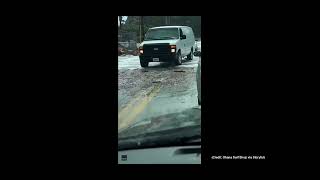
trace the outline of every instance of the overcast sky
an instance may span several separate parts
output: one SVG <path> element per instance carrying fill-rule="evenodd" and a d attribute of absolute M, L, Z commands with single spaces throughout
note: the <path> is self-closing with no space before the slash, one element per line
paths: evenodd
<path fill-rule="evenodd" d="M 127 16 L 123 16 L 123 20 L 126 21 L 127 20 Z M 120 25 L 119 16 L 118 17 L 118 27 Z"/>

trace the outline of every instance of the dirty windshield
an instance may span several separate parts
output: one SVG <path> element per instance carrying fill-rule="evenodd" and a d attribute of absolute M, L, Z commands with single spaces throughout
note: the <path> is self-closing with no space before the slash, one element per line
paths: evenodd
<path fill-rule="evenodd" d="M 199 90 L 200 76 L 195 74 L 199 71 L 198 66 L 200 57 L 196 56 L 197 46 L 196 40 L 201 38 L 201 24 L 199 16 L 118 16 L 118 23 L 118 143 L 120 147 L 124 141 L 142 141 L 152 136 L 150 140 L 153 145 L 157 146 L 158 143 L 164 145 L 173 132 L 175 136 L 184 137 L 197 138 L 197 142 L 201 142 L 201 136 L 200 132 L 201 122 L 201 110 Z M 189 27 L 182 31 L 186 35 L 186 39 L 179 39 L 179 30 L 176 26 Z M 149 40 L 157 40 L 163 39 L 162 45 L 158 43 L 154 44 Z M 162 26 L 175 26 L 175 28 L 168 28 L 150 29 Z M 174 42 L 170 39 L 176 39 Z"/>

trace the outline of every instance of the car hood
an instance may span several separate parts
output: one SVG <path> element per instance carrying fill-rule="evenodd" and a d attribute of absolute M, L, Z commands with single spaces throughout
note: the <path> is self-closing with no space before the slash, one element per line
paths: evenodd
<path fill-rule="evenodd" d="M 142 46 L 146 44 L 152 44 L 165 43 L 169 43 L 169 45 L 175 45 L 177 43 L 178 39 L 172 39 L 168 40 L 156 40 L 144 41 L 139 45 Z"/>

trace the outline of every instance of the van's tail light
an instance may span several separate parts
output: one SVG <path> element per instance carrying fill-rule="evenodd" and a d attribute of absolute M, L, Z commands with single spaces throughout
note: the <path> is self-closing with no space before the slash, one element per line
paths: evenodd
<path fill-rule="evenodd" d="M 172 53 L 176 52 L 176 45 L 172 45 L 170 46 L 171 50 Z"/>

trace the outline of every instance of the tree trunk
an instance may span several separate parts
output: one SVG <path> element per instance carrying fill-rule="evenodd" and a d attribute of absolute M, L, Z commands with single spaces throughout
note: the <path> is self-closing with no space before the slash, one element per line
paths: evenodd
<path fill-rule="evenodd" d="M 144 37 L 144 27 L 143 16 L 140 16 L 140 43 L 143 41 Z"/>
<path fill-rule="evenodd" d="M 170 25 L 171 24 L 170 20 L 171 22 L 171 16 L 164 16 L 165 18 L 165 25 Z"/>
<path fill-rule="evenodd" d="M 121 31 L 122 23 L 123 16 L 119 16 L 119 20 L 120 24 L 119 23 L 119 28 Z"/>

